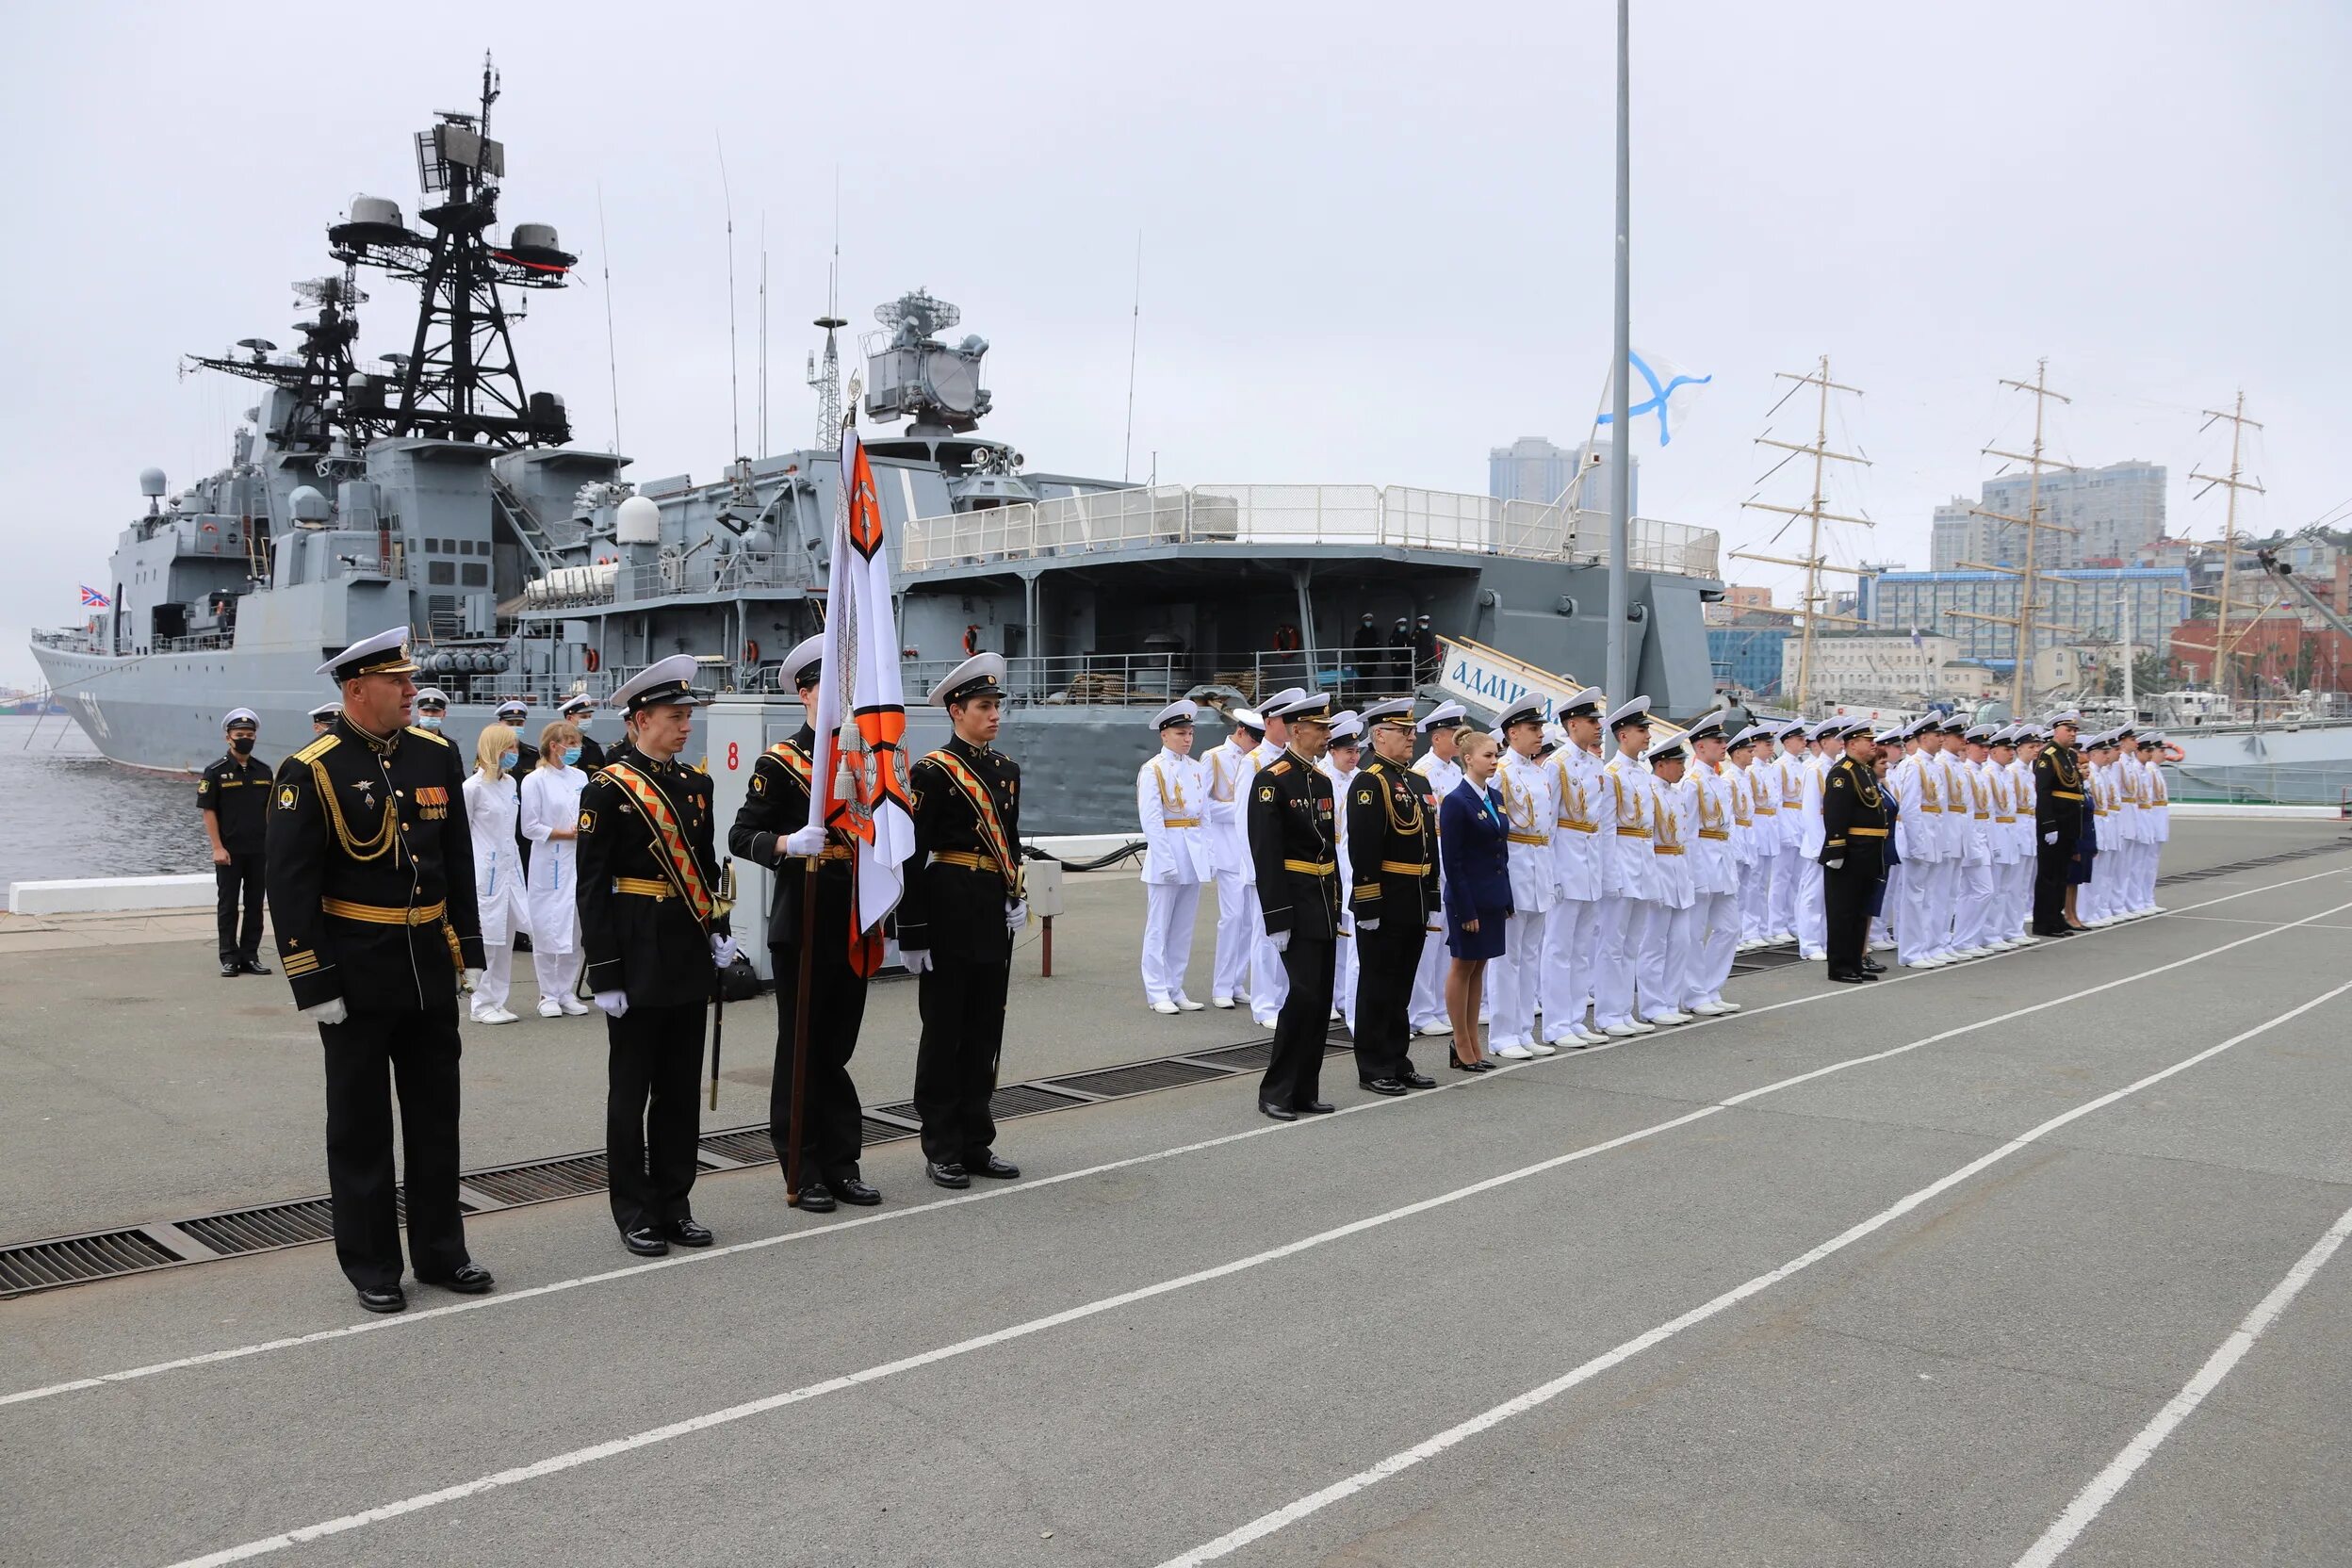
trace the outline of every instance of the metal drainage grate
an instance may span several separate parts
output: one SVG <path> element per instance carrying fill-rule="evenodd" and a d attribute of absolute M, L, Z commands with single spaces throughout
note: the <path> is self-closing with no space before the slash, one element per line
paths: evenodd
<path fill-rule="evenodd" d="M 907 1138 L 917 1135 L 915 1129 L 875 1119 L 869 1116 L 862 1119 L 863 1143 L 868 1146 Z"/>
<path fill-rule="evenodd" d="M 325 1240 L 333 1236 L 331 1200 L 319 1198 L 178 1221 L 176 1226 L 215 1252 L 223 1255 L 236 1255 Z"/>
<path fill-rule="evenodd" d="M 1736 955 L 1731 972 L 1738 974 L 1757 972 L 1794 966 L 1805 961 L 1798 948 L 1788 943 Z"/>
<path fill-rule="evenodd" d="M 1063 1076 L 1048 1081 L 1052 1087 L 1074 1089 L 1098 1098 L 1116 1098 L 1234 1075 L 1234 1069 L 1175 1058 L 1169 1058 Z"/>
<path fill-rule="evenodd" d="M 0 1250 L 0 1294 L 11 1295 L 81 1282 L 174 1265 L 184 1260 L 136 1229 L 89 1234 Z"/>
<path fill-rule="evenodd" d="M 704 1136 L 698 1141 L 702 1150 L 743 1165 L 772 1163 L 776 1158 L 774 1144 L 766 1126 L 754 1126 L 731 1132 Z"/>
<path fill-rule="evenodd" d="M 599 1152 L 570 1156 L 529 1165 L 472 1172 L 461 1179 L 466 1187 L 508 1206 L 559 1200 L 605 1190 L 609 1182 L 605 1156 Z"/>

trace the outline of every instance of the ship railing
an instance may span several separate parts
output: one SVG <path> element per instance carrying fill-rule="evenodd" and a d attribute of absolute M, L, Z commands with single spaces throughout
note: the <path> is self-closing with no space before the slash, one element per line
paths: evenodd
<path fill-rule="evenodd" d="M 1322 546 L 1397 548 L 1599 564 L 1609 560 L 1607 514 L 1560 504 L 1548 505 L 1403 486 L 1249 484 L 1135 487 L 909 520 L 901 531 L 901 568 L 909 571 L 1125 551 L 1168 546 L 1271 547 Z M 1718 570 L 1719 538 L 1714 531 L 1647 517 L 1629 524 L 1628 564 L 1633 569 L 1712 579 Z"/>
<path fill-rule="evenodd" d="M 1003 688 L 1007 700 L 1017 705 L 1093 705 L 1157 707 L 1196 693 L 1212 704 L 1254 703 L 1287 688 L 1330 692 L 1343 708 L 1413 693 L 1414 674 L 1408 649 L 1383 648 L 1364 650 L 1266 651 L 1239 658 L 1217 659 L 1187 652 L 1009 657 Z M 908 704 L 920 704 L 962 660 L 912 660 L 901 665 L 903 688 Z"/>
<path fill-rule="evenodd" d="M 615 573 L 612 596 L 620 597 L 625 587 L 627 600 L 642 600 L 679 595 L 732 593 L 749 589 L 801 587 L 809 584 L 806 558 L 797 552 L 737 550 L 721 556 L 707 551 L 640 565 L 622 564 Z"/>

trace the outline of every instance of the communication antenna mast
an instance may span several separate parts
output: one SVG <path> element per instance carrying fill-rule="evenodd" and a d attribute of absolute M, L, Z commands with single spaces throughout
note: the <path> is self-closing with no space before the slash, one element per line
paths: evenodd
<path fill-rule="evenodd" d="M 757 373 L 757 392 L 758 428 L 755 445 L 758 456 L 764 459 L 767 454 L 769 333 L 768 328 L 768 253 L 765 242 L 765 215 L 762 211 L 760 224 L 760 261 L 759 289 L 758 329 L 760 344 Z"/>
<path fill-rule="evenodd" d="M 1122 454 L 1122 484 L 1128 482 L 1131 470 L 1133 422 L 1137 356 L 1139 341 L 1140 277 L 1143 236 L 1139 230 L 1136 243 L 1135 271 L 1134 305 L 1131 319 L 1131 355 L 1126 414 L 1126 430 Z"/>
<path fill-rule="evenodd" d="M 2191 479 L 2205 482 L 2198 498 L 2210 494 L 2212 488 L 2224 487 L 2228 492 L 2222 551 L 2222 575 L 2214 641 L 2214 684 L 2227 703 L 2234 698 L 2235 665 L 2230 657 L 2229 625 L 2232 600 L 2236 549 L 2235 512 L 2240 489 L 2263 493 L 2260 482 L 2242 480 L 2241 454 L 2243 431 L 2249 426 L 2260 431 L 2263 426 L 2244 416 L 2245 396 L 2240 388 L 2231 412 L 2206 411 L 2207 420 L 2201 430 L 2210 430 L 2215 422 L 2227 420 L 2233 424 L 2229 475 L 2221 477 L 2192 471 Z"/>
<path fill-rule="evenodd" d="M 1804 558 L 1792 558 L 1742 550 L 1732 551 L 1735 558 L 1801 567 L 1806 574 L 1801 609 L 1800 655 L 1795 703 L 1801 712 L 1810 700 L 1816 620 L 1862 625 L 1857 618 L 1833 614 L 1821 608 L 1829 597 L 1822 592 L 1821 577 L 1825 570 L 1860 577 L 1859 569 L 1830 564 L 1821 553 L 1821 530 L 1823 522 L 1844 522 L 1874 527 L 1869 517 L 1825 512 L 1824 464 L 1832 460 L 1871 466 L 1866 457 L 1830 450 L 1825 443 L 1828 397 L 1833 390 L 1862 396 L 1861 390 L 1832 381 L 1828 356 L 1822 355 L 1812 374 L 1777 373 L 1777 377 L 1793 383 L 1789 395 L 1805 385 L 1819 388 L 1816 441 L 1807 447 L 1762 435 L 1756 443 L 1814 459 L 1811 498 L 1806 506 L 1791 507 L 1750 500 L 1742 506 L 1808 520 L 1808 541 Z"/>
<path fill-rule="evenodd" d="M 728 297 L 730 385 L 730 450 L 740 457 L 743 449 L 740 435 L 740 406 L 736 285 L 731 197 L 724 154 L 723 139 L 714 131 L 721 174 L 726 224 Z"/>
<path fill-rule="evenodd" d="M 835 448 L 841 440 L 842 402 L 836 331 L 848 323 L 838 315 L 838 285 L 840 248 L 839 171 L 837 165 L 835 195 L 835 229 L 832 257 L 828 269 L 828 300 L 826 312 L 812 323 L 825 331 L 821 369 L 816 353 L 810 353 L 806 384 L 817 392 L 819 403 L 817 448 L 821 450 Z"/>
<path fill-rule="evenodd" d="M 612 451 L 617 454 L 620 449 L 620 411 L 617 387 L 617 357 L 611 287 L 610 249 L 599 181 L 597 187 L 597 203 L 600 259 L 608 337 L 608 366 L 613 427 Z"/>

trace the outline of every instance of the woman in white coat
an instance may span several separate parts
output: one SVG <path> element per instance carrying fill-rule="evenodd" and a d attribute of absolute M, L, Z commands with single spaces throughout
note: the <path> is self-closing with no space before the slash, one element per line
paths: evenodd
<path fill-rule="evenodd" d="M 588 777 L 578 765 L 581 752 L 580 731 L 569 722 L 556 721 L 542 731 L 539 763 L 523 781 L 520 799 L 521 830 L 534 846 L 528 872 L 534 967 L 540 993 L 539 1016 L 581 1015 L 591 1010 L 574 995 L 582 963 L 577 899 L 577 832 L 580 795 Z"/>
<path fill-rule="evenodd" d="M 471 996 L 471 1018 L 478 1022 L 496 1025 L 516 1021 L 518 1017 L 505 1006 L 510 990 L 514 934 L 531 932 L 523 869 L 517 845 L 518 789 L 509 774 L 517 758 L 516 733 L 505 725 L 486 725 L 478 738 L 475 772 L 465 780 L 463 792 L 472 848 L 476 893 L 486 964 Z"/>

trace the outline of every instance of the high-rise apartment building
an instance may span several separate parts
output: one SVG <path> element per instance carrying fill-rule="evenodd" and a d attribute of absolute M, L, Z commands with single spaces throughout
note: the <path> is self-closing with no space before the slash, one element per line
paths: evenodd
<path fill-rule="evenodd" d="M 2051 568 L 2128 564 L 2155 545 L 2164 530 L 2166 469 L 2161 465 L 2129 461 L 2101 467 L 2042 473 L 2037 499 L 2046 531 L 2036 531 L 2036 565 Z M 2030 474 L 2011 474 L 1985 481 L 1977 502 L 1959 498 L 1936 507 L 1932 521 L 1931 567 L 1937 571 L 1963 570 L 1962 562 L 2022 565 L 2026 528 L 1980 514 L 1985 512 L 2024 518 L 2034 489 Z"/>
<path fill-rule="evenodd" d="M 1552 505 L 1573 491 L 1575 508 L 1606 514 L 1609 508 L 1610 444 L 1606 440 L 1588 442 L 1575 448 L 1561 448 L 1542 437 L 1530 436 L 1490 450 L 1490 498 Z M 1638 513 L 1639 459 L 1634 459 L 1630 470 L 1634 499 L 1632 510 Z"/>

